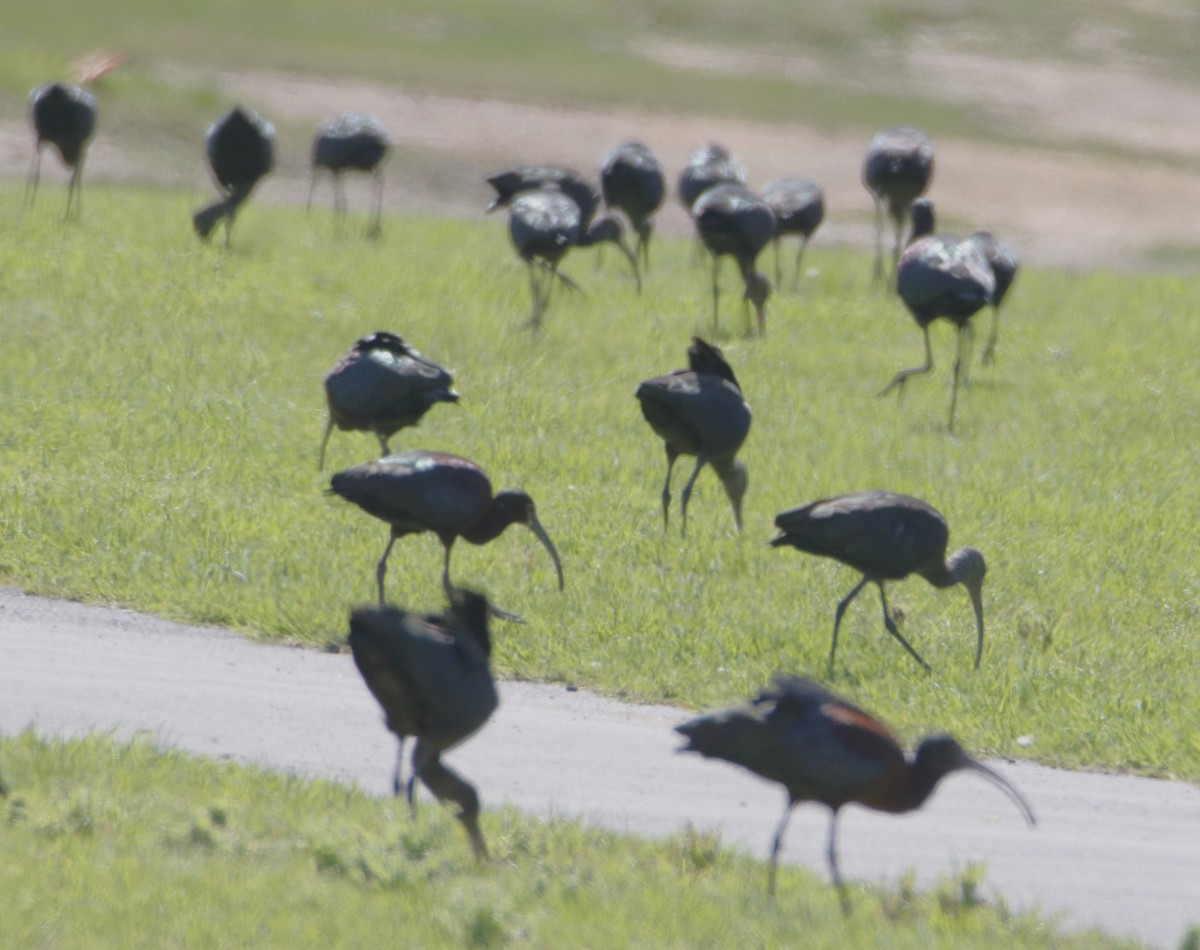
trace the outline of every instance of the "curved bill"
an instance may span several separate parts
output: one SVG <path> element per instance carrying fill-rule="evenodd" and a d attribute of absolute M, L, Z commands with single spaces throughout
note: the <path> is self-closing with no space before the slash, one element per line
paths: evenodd
<path fill-rule="evenodd" d="M 968 590 L 976 616 L 977 624 L 977 648 L 975 660 L 975 670 L 979 669 L 982 655 L 984 639 L 984 623 L 982 593 L 981 586 L 970 586 Z"/>
<path fill-rule="evenodd" d="M 554 544 L 538 519 L 535 513 L 531 511 L 529 515 L 528 525 L 531 530 L 548 551 L 553 560 L 558 578 L 558 586 L 560 591 L 564 589 L 564 578 L 559 556 Z"/>
<path fill-rule="evenodd" d="M 632 269 L 635 280 L 637 290 L 641 293 L 642 285 L 637 258 L 626 242 L 622 238 L 618 238 L 616 242 L 618 246 L 629 262 Z"/>
<path fill-rule="evenodd" d="M 998 787 L 1018 806 L 1030 827 L 1036 825 L 1036 819 L 1029 804 L 1010 782 L 991 768 L 973 759 L 968 758 L 964 763 L 965 767 L 977 772 L 986 778 Z"/>

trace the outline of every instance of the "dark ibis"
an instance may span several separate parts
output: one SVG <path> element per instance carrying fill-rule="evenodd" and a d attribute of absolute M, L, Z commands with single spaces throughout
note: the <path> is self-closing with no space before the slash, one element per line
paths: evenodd
<path fill-rule="evenodd" d="M 1000 307 L 1010 288 L 1019 266 L 1019 258 L 1014 248 L 993 236 L 989 231 L 980 229 L 972 233 L 968 239 L 975 243 L 992 269 L 995 284 L 991 302 L 993 313 L 992 329 L 987 343 L 982 353 L 981 362 L 988 365 L 994 362 L 998 333 L 999 315 Z"/>
<path fill-rule="evenodd" d="M 720 257 L 728 255 L 734 257 L 744 282 L 744 301 L 753 304 L 756 312 L 758 335 L 764 335 L 766 324 L 766 303 L 771 291 L 770 281 L 756 267 L 757 258 L 762 249 L 774 239 L 776 228 L 775 215 L 767 204 L 750 190 L 740 185 L 725 184 L 709 188 L 696 201 L 692 208 L 693 219 L 700 237 L 713 259 L 712 282 L 714 331 L 718 324 L 719 278 Z"/>
<path fill-rule="evenodd" d="M 723 147 L 714 143 L 694 151 L 679 177 L 677 187 L 679 199 L 688 213 L 692 215 L 694 204 L 704 192 L 713 187 L 723 184 L 745 185 L 747 181 L 746 170 L 739 160 Z"/>
<path fill-rule="evenodd" d="M 457 817 L 465 827 L 476 859 L 487 859 L 487 848 L 478 823 L 480 804 L 475 788 L 441 761 L 441 756 L 478 731 L 498 707 L 499 699 L 490 669 L 489 603 L 484 595 L 461 589 L 451 593 L 451 605 L 444 616 L 426 615 L 394 608 L 360 608 L 351 612 L 349 642 L 355 662 L 369 689 L 384 711 L 386 727 L 397 737 L 399 745 L 393 780 L 393 792 L 399 796 L 402 786 L 402 763 L 406 738 L 415 737 L 406 792 L 410 807 L 415 808 L 415 784 L 419 780 L 440 800 L 457 804 Z"/>
<path fill-rule="evenodd" d="M 719 348 L 695 336 L 688 350 L 689 367 L 642 382 L 636 392 L 644 418 L 664 442 L 667 459 L 667 472 L 662 494 L 664 531 L 669 524 L 670 484 L 673 466 L 680 455 L 696 457 L 696 466 L 683 491 L 681 501 L 682 533 L 686 535 L 688 505 L 695 482 L 705 464 L 710 465 L 718 477 L 732 506 L 737 530 L 742 528 L 742 504 L 748 483 L 747 468 L 736 456 L 749 431 L 752 414 L 732 369 Z"/>
<path fill-rule="evenodd" d="M 577 171 L 558 165 L 539 165 L 520 167 L 496 173 L 486 179 L 497 194 L 484 211 L 489 213 L 497 209 L 510 207 L 515 199 L 526 193 L 555 188 L 572 199 L 579 210 L 581 230 L 586 230 L 595 214 L 600 202 L 600 195 L 594 185 Z"/>
<path fill-rule="evenodd" d="M 275 132 L 272 124 L 254 111 L 237 106 L 213 123 L 207 131 L 205 141 L 206 153 L 215 182 L 223 197 L 218 201 L 194 213 L 193 220 L 196 233 L 206 241 L 215 227 L 222 219 L 225 223 L 225 243 L 228 247 L 232 225 L 240 207 L 249 197 L 256 184 L 273 169 Z"/>
<path fill-rule="evenodd" d="M 342 431 L 371 431 L 378 437 L 383 455 L 389 455 L 388 438 L 401 429 L 417 425 L 428 410 L 437 403 L 458 401 L 460 395 L 452 388 L 453 380 L 450 372 L 437 363 L 423 357 L 400 336 L 386 331 L 379 331 L 359 339 L 350 350 L 327 374 L 324 381 L 329 415 L 319 455 L 319 467 L 323 467 L 324 454 L 330 434 L 335 425 Z"/>
<path fill-rule="evenodd" d="M 913 202 L 912 213 L 913 225 L 911 239 L 897 266 L 897 292 L 923 332 L 926 358 L 924 365 L 899 371 L 881 392 L 880 397 L 899 386 L 901 392 L 908 377 L 929 372 L 934 367 L 929 336 L 929 325 L 938 318 L 946 318 L 957 326 L 957 351 L 953 369 L 948 430 L 953 431 L 960 376 L 969 371 L 969 319 L 993 300 L 996 278 L 977 241 L 934 234 L 934 214 L 932 202 L 923 198 Z"/>
<path fill-rule="evenodd" d="M 874 279 L 878 284 L 883 278 L 883 238 L 885 202 L 895 227 L 893 271 L 900 255 L 902 234 L 913 201 L 925 193 L 931 181 L 934 167 L 934 146 L 924 131 L 910 126 L 901 126 L 878 132 L 869 146 L 863 165 L 863 183 L 872 196 L 875 204 L 875 221 L 877 234 Z"/>
<path fill-rule="evenodd" d="M 607 208 L 622 211 L 629 220 L 633 230 L 637 235 L 635 254 L 645 268 L 649 268 L 649 245 L 653 230 L 653 217 L 662 206 L 665 196 L 665 180 L 662 165 L 650 149 L 640 142 L 627 142 L 613 149 L 604 159 L 601 172 L 601 189 Z"/>
<path fill-rule="evenodd" d="M 786 177 L 772 181 L 763 188 L 762 197 L 774 213 L 776 220 L 776 228 L 774 240 L 775 254 L 775 283 L 780 286 L 782 279 L 779 252 L 781 238 L 788 235 L 798 235 L 800 240 L 793 280 L 793 290 L 797 287 L 800 275 L 802 259 L 807 243 L 824 218 L 824 193 L 821 185 L 812 179 L 800 177 Z"/>
<path fill-rule="evenodd" d="M 524 491 L 507 489 L 493 495 L 492 485 L 485 471 L 477 463 L 453 454 L 416 450 L 388 455 L 377 461 L 358 465 L 333 475 L 330 490 L 390 525 L 390 538 L 377 565 L 376 573 L 380 606 L 384 605 L 384 583 L 388 557 L 395 541 L 407 535 L 428 531 L 436 534 L 444 547 L 443 588 L 452 597 L 449 567 L 452 545 L 460 537 L 472 544 L 481 545 L 496 539 L 510 524 L 526 524 L 548 551 L 554 563 L 560 591 L 564 585 L 560 559 L 555 546 L 538 519 L 533 499 Z"/>
<path fill-rule="evenodd" d="M 1036 823 L 1031 807 L 1013 785 L 996 771 L 973 758 L 949 735 L 931 735 L 921 742 L 912 758 L 908 758 L 892 733 L 878 720 L 815 682 L 790 675 L 776 675 L 772 686 L 743 704 L 706 714 L 675 727 L 688 741 L 681 749 L 736 764 L 766 779 L 783 785 L 787 793 L 786 807 L 772 840 L 767 896 L 774 898 L 777 864 L 788 822 L 796 804 L 810 801 L 824 804 L 831 812 L 827 854 L 832 878 L 846 914 L 851 908 L 838 866 L 836 840 L 839 809 L 852 802 L 880 811 L 897 814 L 915 810 L 925 803 L 940 780 L 954 771 L 971 770 L 997 785 L 1017 806 L 1030 827 Z"/>
<path fill-rule="evenodd" d="M 359 112 L 347 112 L 331 118 L 320 128 L 314 141 L 312 152 L 312 167 L 308 203 L 310 209 L 318 172 L 322 170 L 328 171 L 333 180 L 335 214 L 340 221 L 346 214 L 346 203 L 342 179 L 343 172 L 354 171 L 372 174 L 374 188 L 374 206 L 372 222 L 368 227 L 368 236 L 377 237 L 381 232 L 381 221 L 384 185 L 383 171 L 392 146 L 391 138 L 386 129 L 375 116 Z"/>
<path fill-rule="evenodd" d="M 972 547 L 963 547 L 946 558 L 949 530 L 944 516 L 929 504 L 912 496 L 886 491 L 860 491 L 822 499 L 780 513 L 774 523 L 781 533 L 769 543 L 775 547 L 788 546 L 810 553 L 833 558 L 863 574 L 861 580 L 837 605 L 829 663 L 832 669 L 836 653 L 839 626 L 846 608 L 869 581 L 879 588 L 886 630 L 927 670 L 931 668 L 900 633 L 889 610 L 884 587 L 885 581 L 902 580 L 914 572 L 939 589 L 962 583 L 970 597 L 978 624 L 975 669 L 979 669 L 984 641 L 982 589 L 987 567 L 982 552 Z"/>
<path fill-rule="evenodd" d="M 594 218 L 585 229 L 579 207 L 568 195 L 554 188 L 520 194 L 510 203 L 509 234 L 515 249 L 528 268 L 533 301 L 529 326 L 540 329 L 543 316 L 549 304 L 553 285 L 556 279 L 572 290 L 580 290 L 579 285 L 558 269 L 561 261 L 571 247 L 585 247 L 607 242 L 615 243 L 630 262 L 639 292 L 641 287 L 636 257 L 625 241 L 621 224 L 615 216 L 606 214 Z"/>
<path fill-rule="evenodd" d="M 51 82 L 35 88 L 30 95 L 31 118 L 35 134 L 34 155 L 27 186 L 28 206 L 32 207 L 39 182 L 42 151 L 46 145 L 52 145 L 57 150 L 64 165 L 72 171 L 68 187 L 66 216 L 70 218 L 74 202 L 76 217 L 81 211 L 82 173 L 88 146 L 95 130 L 97 111 L 96 99 L 92 93 L 83 87 L 59 82 Z"/>

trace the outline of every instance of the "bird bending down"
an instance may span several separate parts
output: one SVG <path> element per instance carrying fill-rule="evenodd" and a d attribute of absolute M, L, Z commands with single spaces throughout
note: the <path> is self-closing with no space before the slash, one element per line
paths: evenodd
<path fill-rule="evenodd" d="M 459 806 L 457 817 L 466 830 L 476 859 L 487 859 L 487 849 L 478 821 L 480 806 L 476 788 L 441 762 L 441 756 L 480 729 L 498 707 L 499 699 L 490 669 L 491 642 L 488 628 L 489 604 L 483 595 L 464 590 L 451 592 L 451 605 L 444 616 L 424 615 L 393 608 L 360 608 L 351 612 L 349 641 L 354 661 L 372 694 L 384 710 L 386 726 L 397 737 L 399 745 L 392 789 L 399 796 L 402 786 L 402 764 L 405 741 L 410 735 L 416 738 L 406 790 L 409 805 L 415 810 L 415 783 L 419 780 L 441 801 L 451 801 Z"/>
<path fill-rule="evenodd" d="M 774 180 L 764 187 L 762 197 L 774 213 L 776 220 L 776 229 L 773 241 L 775 252 L 775 278 L 777 286 L 782 284 L 779 248 L 781 238 L 787 235 L 798 235 L 800 239 L 792 285 L 793 291 L 797 288 L 801 270 L 802 258 L 809 240 L 824 218 L 824 199 L 822 186 L 811 178 L 787 177 Z"/>
<path fill-rule="evenodd" d="M 273 169 L 275 130 L 272 124 L 254 111 L 237 106 L 212 124 L 205 135 L 206 154 L 219 191 L 225 195 L 219 201 L 194 213 L 193 218 L 194 228 L 201 239 L 207 240 L 215 226 L 223 220 L 225 224 L 225 246 L 229 245 L 231 228 L 242 203 L 247 200 L 256 184 Z"/>
<path fill-rule="evenodd" d="M 972 233 L 967 239 L 975 243 L 991 268 L 995 283 L 991 304 L 993 312 L 993 321 L 990 335 L 981 357 L 982 364 L 992 364 L 995 360 L 995 350 L 997 342 L 1000 307 L 1010 288 L 1019 267 L 1019 258 L 1015 250 L 1008 244 L 995 238 L 989 231 L 980 229 Z"/>
<path fill-rule="evenodd" d="M 928 136 L 921 130 L 906 125 L 879 132 L 872 141 L 865 156 L 862 175 L 864 185 L 873 197 L 876 213 L 877 251 L 873 277 L 876 285 L 883 280 L 883 250 L 884 204 L 896 227 L 892 264 L 894 274 L 900 254 L 903 227 L 913 201 L 925 193 L 931 181 L 934 165 L 934 147 Z"/>
<path fill-rule="evenodd" d="M 726 184 L 711 187 L 698 198 L 692 209 L 692 215 L 700 237 L 712 256 L 713 326 L 715 331 L 718 325 L 719 279 L 720 258 L 726 255 L 734 256 L 744 281 L 744 301 L 752 303 L 756 311 L 758 335 L 765 335 L 766 303 L 771 290 L 770 282 L 764 274 L 755 270 L 757 256 L 775 236 L 776 223 L 774 214 L 764 201 L 743 186 Z"/>
<path fill-rule="evenodd" d="M 681 203 L 690 216 L 693 212 L 693 207 L 702 194 L 713 187 L 723 184 L 746 185 L 747 173 L 741 162 L 721 145 L 711 144 L 699 149 L 691 155 L 678 180 L 677 191 Z"/>
<path fill-rule="evenodd" d="M 485 209 L 485 213 L 511 206 L 514 200 L 526 193 L 551 189 L 559 191 L 575 202 L 579 212 L 581 229 L 586 229 L 591 222 L 600 203 L 600 196 L 595 187 L 576 170 L 556 165 L 520 166 L 496 173 L 486 179 L 497 193 Z"/>
<path fill-rule="evenodd" d="M 406 427 L 415 426 L 432 406 L 440 402 L 457 402 L 461 396 L 452 388 L 453 378 L 444 367 L 423 357 L 399 336 L 385 331 L 379 331 L 359 339 L 350 350 L 327 374 L 324 381 L 329 415 L 319 454 L 319 468 L 323 468 L 325 449 L 334 425 L 341 431 L 373 431 L 379 440 L 383 456 L 389 454 L 388 439 L 397 431 Z"/>
<path fill-rule="evenodd" d="M 344 219 L 347 209 L 342 179 L 343 171 L 357 171 L 371 174 L 374 181 L 374 202 L 373 217 L 367 231 L 368 236 L 374 238 L 380 236 L 384 183 L 383 171 L 393 143 L 386 129 L 376 117 L 361 112 L 347 112 L 331 118 L 320 128 L 314 141 L 312 153 L 312 169 L 307 204 L 310 210 L 318 172 L 323 169 L 329 172 L 333 180 L 335 215 L 339 223 Z"/>
<path fill-rule="evenodd" d="M 687 510 L 694 483 L 705 464 L 710 465 L 719 478 L 732 506 L 737 530 L 742 528 L 742 504 L 748 483 L 747 468 L 736 456 L 749 431 L 752 414 L 734 374 L 719 348 L 693 336 L 688 352 L 689 368 L 641 382 L 636 392 L 644 418 L 664 441 L 667 460 L 667 472 L 662 494 L 664 531 L 669 525 L 670 485 L 673 466 L 680 455 L 695 456 L 697 465 L 683 490 L 681 504 L 682 534 L 686 536 Z"/>
<path fill-rule="evenodd" d="M 53 145 L 58 152 L 63 164 L 72 171 L 67 194 L 66 217 L 71 217 L 73 198 L 76 218 L 81 212 L 82 173 L 88 145 L 95 129 L 97 110 L 95 96 L 85 88 L 58 82 L 51 82 L 35 88 L 30 95 L 30 111 L 35 134 L 34 155 L 26 190 L 28 207 L 32 207 L 39 182 L 42 150 L 48 144 Z"/>
<path fill-rule="evenodd" d="M 639 142 L 627 142 L 612 150 L 604 159 L 601 172 L 601 188 L 606 207 L 624 212 L 638 238 L 633 252 L 645 269 L 649 270 L 649 246 L 654 227 L 653 217 L 662 206 L 665 196 L 665 180 L 661 164 L 648 147 Z"/>
<path fill-rule="evenodd" d="M 510 524 L 526 524 L 551 555 L 557 574 L 559 591 L 564 585 L 561 564 L 556 548 L 537 517 L 535 505 L 531 497 L 523 491 L 508 489 L 494 495 L 487 473 L 474 462 L 453 454 L 416 450 L 389 455 L 377 461 L 359 465 L 333 475 L 329 491 L 349 501 L 391 526 L 390 538 L 376 568 L 379 603 L 383 605 L 387 559 L 396 540 L 412 533 L 435 532 L 444 547 L 443 587 L 449 597 L 454 597 L 449 568 L 452 545 L 458 537 L 478 546 L 497 538 Z"/>
<path fill-rule="evenodd" d="M 959 770 L 972 770 L 997 786 L 1015 803 L 1030 826 L 1036 823 L 1031 808 L 1014 786 L 994 770 L 968 755 L 955 739 L 943 734 L 924 738 L 913 757 L 908 759 L 892 733 L 877 719 L 814 682 L 790 675 L 777 675 L 772 686 L 746 703 L 700 716 L 675 728 L 688 742 L 681 749 L 736 764 L 768 780 L 782 784 L 788 794 L 785 810 L 772 839 L 767 895 L 773 900 L 778 861 L 786 828 L 795 805 L 808 801 L 819 802 L 831 810 L 827 853 L 832 879 L 838 891 L 844 913 L 850 914 L 850 902 L 838 867 L 836 838 L 839 809 L 852 802 L 883 812 L 904 813 L 921 807 L 944 776 Z"/>
<path fill-rule="evenodd" d="M 981 551 L 965 546 L 946 558 L 949 530 L 943 515 L 921 499 L 886 491 L 861 491 L 823 499 L 782 512 L 774 521 L 781 533 L 770 542 L 773 547 L 790 546 L 805 552 L 833 558 L 862 573 L 862 579 L 837 605 L 829 662 L 831 670 L 835 659 L 839 626 L 846 608 L 869 581 L 879 588 L 886 630 L 928 671 L 930 666 L 901 635 L 888 608 L 883 582 L 918 574 L 935 587 L 944 588 L 962 583 L 970 596 L 977 622 L 977 644 L 974 668 L 979 669 L 984 641 L 982 588 L 987 566 Z"/>
<path fill-rule="evenodd" d="M 908 377 L 929 372 L 934 367 L 928 327 L 937 318 L 946 318 L 957 326 L 957 345 L 952 380 L 952 392 L 947 429 L 953 431 L 960 376 L 968 372 L 969 322 L 971 317 L 993 300 L 996 278 L 978 243 L 971 239 L 962 240 L 934 234 L 934 213 L 932 203 L 927 199 L 918 199 L 912 206 L 912 237 L 897 266 L 897 292 L 923 332 L 926 358 L 924 365 L 899 371 L 878 395 L 883 396 L 898 386 L 901 393 Z"/>

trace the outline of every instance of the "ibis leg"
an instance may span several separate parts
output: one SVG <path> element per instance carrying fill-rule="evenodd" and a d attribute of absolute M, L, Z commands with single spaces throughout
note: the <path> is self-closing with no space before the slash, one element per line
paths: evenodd
<path fill-rule="evenodd" d="M 480 805 L 478 795 L 474 787 L 459 775 L 444 765 L 437 750 L 425 746 L 418 740 L 414 756 L 414 769 L 423 784 L 441 801 L 455 802 L 459 809 L 456 816 L 463 825 L 468 835 L 474 855 L 479 860 L 486 860 L 488 856 L 486 845 L 479 826 Z"/>
<path fill-rule="evenodd" d="M 666 476 L 662 493 L 662 502 L 664 525 L 664 531 L 668 530 L 669 522 L 669 509 L 671 498 L 670 485 L 673 467 L 679 454 L 673 450 L 668 444 L 666 447 L 667 463 L 667 469 Z"/>
<path fill-rule="evenodd" d="M 319 451 L 319 471 L 323 470 L 323 462 L 328 440 L 334 426 L 334 420 L 331 413 L 328 419 L 324 434 Z"/>
<path fill-rule="evenodd" d="M 885 626 L 889 632 L 917 662 L 921 664 L 927 672 L 931 672 L 931 667 L 915 650 L 901 634 L 895 624 L 888 607 L 883 582 L 877 582 L 880 593 Z"/>
<path fill-rule="evenodd" d="M 682 536 L 686 537 L 687 517 L 687 510 L 694 484 L 701 469 L 708 460 L 704 454 L 697 457 L 697 462 L 694 471 L 683 489 L 681 497 L 681 506 Z"/>
<path fill-rule="evenodd" d="M 799 282 L 801 274 L 802 260 L 808 241 L 808 236 L 802 235 L 799 249 L 797 255 L 794 275 L 792 287 L 793 292 L 797 291 L 799 287 Z"/>
<path fill-rule="evenodd" d="M 385 603 L 384 592 L 384 581 L 386 574 L 387 562 L 391 549 L 396 539 L 393 535 L 389 540 L 382 555 L 377 564 L 376 573 L 378 593 L 379 605 L 383 607 Z"/>
<path fill-rule="evenodd" d="M 367 237 L 374 239 L 380 237 L 382 230 L 381 221 L 384 191 L 383 165 L 378 165 L 372 172 L 374 183 L 374 209 L 373 222 L 368 226 Z"/>
<path fill-rule="evenodd" d="M 780 240 L 777 235 L 772 241 L 774 252 L 774 257 L 776 286 L 782 286 L 782 275 L 780 260 L 780 253 L 779 248 Z"/>
<path fill-rule="evenodd" d="M 883 206 L 882 199 L 875 195 L 876 258 L 873 273 L 873 284 L 877 286 L 883 282 L 883 230 L 884 226 L 883 215 Z"/>
<path fill-rule="evenodd" d="M 773 840 L 769 866 L 768 889 L 768 899 L 774 902 L 778 860 L 787 826 L 796 802 L 789 798 L 785 811 L 777 827 Z"/>
<path fill-rule="evenodd" d="M 844 882 L 840 874 L 837 858 L 836 841 L 838 811 L 834 810 L 831 817 L 827 856 L 830 864 L 832 879 L 838 891 L 843 913 L 848 917 L 851 912 L 851 907 Z"/>
<path fill-rule="evenodd" d="M 928 326 L 922 328 L 924 339 L 926 358 L 925 364 L 920 367 L 915 367 L 899 371 L 884 389 L 878 394 L 881 398 L 894 388 L 899 387 L 901 396 L 903 391 L 903 385 L 908 377 L 929 372 L 933 367 L 932 353 L 928 330 Z"/>
<path fill-rule="evenodd" d="M 81 201 L 82 173 L 86 153 L 81 152 L 73 169 L 68 188 L 67 208 L 65 217 L 70 218 L 72 214 L 72 207 L 74 203 L 74 215 L 77 219 L 81 214 Z"/>
<path fill-rule="evenodd" d="M 392 780 L 392 784 L 393 794 L 398 797 L 401 793 L 403 787 L 402 776 L 402 766 L 404 751 L 404 745 L 405 741 L 404 737 L 398 737 L 398 746 L 397 757 Z"/>
<path fill-rule="evenodd" d="M 35 146 L 33 161 L 28 179 L 25 196 L 25 204 L 28 209 L 32 208 L 36 195 L 38 185 L 40 178 L 40 163 L 42 152 L 42 146 L 40 143 Z"/>
<path fill-rule="evenodd" d="M 318 172 L 318 167 L 314 164 L 310 177 L 310 185 L 307 196 L 306 205 L 306 211 L 311 211 L 312 200 L 315 188 L 315 185 Z"/>
<path fill-rule="evenodd" d="M 713 320 L 713 332 L 716 333 L 719 325 L 718 309 L 719 293 L 719 270 L 720 258 L 716 255 L 712 255 L 713 266 L 712 271 Z"/>
<path fill-rule="evenodd" d="M 993 307 L 993 316 L 992 327 L 990 335 L 981 357 L 981 365 L 992 365 L 995 361 L 995 352 L 998 335 L 999 307 Z"/>
<path fill-rule="evenodd" d="M 832 671 L 835 659 L 839 627 L 846 609 L 851 601 L 858 595 L 869 579 L 864 576 L 860 581 L 838 604 L 835 614 L 835 621 L 829 661 L 830 670 Z"/>
<path fill-rule="evenodd" d="M 948 425 L 948 431 L 952 433 L 954 421 L 960 376 L 965 377 L 970 350 L 969 342 L 972 333 L 969 323 L 958 330 L 956 355 L 952 375 L 952 391 Z"/>

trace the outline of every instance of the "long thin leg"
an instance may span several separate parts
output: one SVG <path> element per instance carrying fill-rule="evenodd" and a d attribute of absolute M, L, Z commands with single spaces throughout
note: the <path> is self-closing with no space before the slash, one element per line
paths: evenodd
<path fill-rule="evenodd" d="M 712 273 L 713 318 L 713 330 L 715 335 L 719 325 L 718 309 L 719 293 L 719 270 L 720 258 L 716 255 L 712 255 L 713 264 Z"/>
<path fill-rule="evenodd" d="M 441 762 L 439 752 L 424 745 L 418 740 L 413 759 L 414 773 L 429 790 L 441 801 L 448 801 L 457 804 L 459 808 L 456 816 L 467 832 L 474 855 L 480 862 L 488 858 L 487 848 L 479 824 L 480 802 L 475 788 L 464 779 Z"/>
<path fill-rule="evenodd" d="M 768 888 L 768 899 L 773 902 L 775 897 L 775 889 L 778 860 L 787 826 L 796 802 L 789 798 L 783 815 L 778 825 L 773 838 L 769 867 Z"/>
<path fill-rule="evenodd" d="M 319 455 L 319 471 L 323 470 L 323 462 L 326 450 L 328 440 L 334 426 L 334 420 L 331 413 L 328 419 L 323 438 L 320 446 Z"/>
<path fill-rule="evenodd" d="M 902 247 L 903 228 L 907 215 L 907 208 L 904 208 L 899 215 L 895 217 L 894 242 L 892 261 L 892 267 L 888 283 L 890 289 L 894 289 L 897 276 L 898 263 Z"/>
<path fill-rule="evenodd" d="M 404 750 L 405 737 L 400 736 L 398 739 L 398 749 L 396 762 L 393 774 L 392 784 L 393 794 L 398 797 L 401 793 L 403 787 L 402 776 L 402 766 Z"/>
<path fill-rule="evenodd" d="M 954 422 L 960 375 L 966 376 L 970 353 L 970 339 L 971 335 L 970 324 L 958 328 L 956 354 L 952 376 L 952 392 L 948 424 L 948 432 L 952 432 Z"/>
<path fill-rule="evenodd" d="M 868 581 L 868 578 L 864 576 L 860 581 L 838 604 L 835 614 L 835 621 L 829 661 L 830 670 L 832 671 L 835 659 L 840 624 L 845 611 L 849 604 L 858 594 Z"/>
<path fill-rule="evenodd" d="M 851 912 L 851 907 L 845 885 L 838 866 L 836 844 L 837 825 L 838 813 L 836 809 L 832 813 L 829 833 L 827 854 L 830 865 L 833 882 L 838 891 L 843 913 L 848 917 Z"/>
<path fill-rule="evenodd" d="M 311 211 L 312 202 L 318 171 L 318 166 L 314 165 L 311 172 L 310 179 L 310 186 L 308 192 L 306 204 L 306 211 Z"/>
<path fill-rule="evenodd" d="M 681 514 L 682 528 L 681 535 L 686 538 L 687 516 L 687 510 L 694 484 L 702 467 L 707 463 L 708 457 L 702 454 L 697 457 L 697 462 L 694 471 L 683 489 L 681 497 Z"/>
<path fill-rule="evenodd" d="M 671 446 L 667 444 L 666 448 L 667 462 L 667 469 L 666 476 L 662 493 L 662 502 L 664 525 L 664 531 L 667 531 L 669 524 L 669 509 L 671 498 L 670 486 L 673 467 L 678 456 L 677 452 L 673 450 Z"/>
<path fill-rule="evenodd" d="M 82 209 L 81 189 L 82 185 L 82 174 L 86 152 L 81 152 L 74 166 L 69 184 L 67 207 L 65 217 L 70 219 L 72 208 L 72 198 L 74 197 L 75 218 L 80 217 Z"/>
<path fill-rule="evenodd" d="M 915 650 L 901 634 L 895 624 L 887 604 L 883 582 L 876 582 L 880 592 L 885 626 L 889 632 L 906 650 L 914 659 L 924 667 L 927 672 L 931 672 L 931 667 Z"/>
<path fill-rule="evenodd" d="M 774 252 L 774 258 L 776 285 L 781 287 L 782 283 L 780 257 L 780 240 L 777 235 L 772 241 Z"/>
<path fill-rule="evenodd" d="M 792 287 L 793 292 L 798 291 L 803 256 L 809 239 L 807 235 L 801 235 L 801 240 L 799 249 L 797 255 L 794 275 Z"/>
<path fill-rule="evenodd" d="M 372 173 L 374 180 L 374 214 L 373 223 L 369 226 L 367 234 L 368 238 L 378 238 L 382 232 L 381 220 L 384 194 L 384 183 L 383 168 L 382 164 L 376 166 Z"/>
<path fill-rule="evenodd" d="M 396 538 L 393 534 L 389 539 L 388 543 L 381 557 L 377 563 L 377 567 L 376 571 L 379 605 L 383 607 L 385 603 L 384 592 L 384 581 L 386 574 L 387 560 Z"/>
<path fill-rule="evenodd" d="M 25 205 L 28 209 L 32 209 L 36 197 L 36 193 L 40 177 L 40 164 L 43 146 L 40 141 L 35 145 L 35 149 L 29 177 L 27 181 Z"/>
<path fill-rule="evenodd" d="M 994 305 L 993 310 L 993 316 L 992 327 L 990 335 L 981 357 L 981 365 L 992 365 L 995 361 L 995 351 L 998 337 L 999 307 Z"/>
<path fill-rule="evenodd" d="M 388 456 L 390 452 L 388 441 L 388 436 L 376 428 L 375 433 L 380 444 L 381 454 L 381 458 Z"/>
<path fill-rule="evenodd" d="M 873 285 L 878 286 L 883 282 L 883 230 L 884 226 L 883 215 L 883 205 L 882 198 L 876 194 L 875 199 L 876 258 L 873 273 Z"/>
<path fill-rule="evenodd" d="M 933 368 L 932 352 L 927 325 L 923 327 L 924 341 L 926 360 L 924 365 L 899 371 L 884 389 L 879 394 L 880 398 L 898 386 L 902 397 L 903 385 L 909 376 L 927 373 Z"/>

